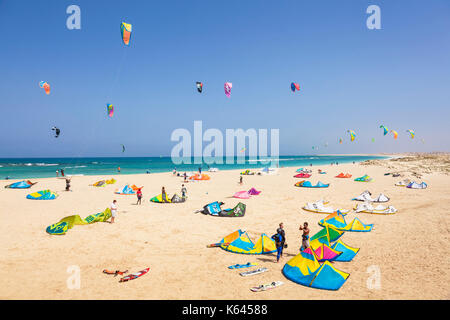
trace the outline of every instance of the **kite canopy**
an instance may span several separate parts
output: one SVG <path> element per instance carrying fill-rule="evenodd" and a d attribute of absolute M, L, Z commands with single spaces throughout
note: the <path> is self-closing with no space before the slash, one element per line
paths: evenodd
<path fill-rule="evenodd" d="M 262 192 L 261 191 L 257 191 L 256 189 L 252 187 L 248 192 L 249 195 L 258 195 Z"/>
<path fill-rule="evenodd" d="M 319 181 L 315 186 L 312 185 L 310 181 L 301 181 L 295 184 L 296 187 L 315 188 L 325 188 L 329 187 L 329 184 L 323 184 L 323 183 Z"/>
<path fill-rule="evenodd" d="M 351 223 L 346 224 L 343 214 L 339 214 L 339 210 L 336 215 L 334 214 L 330 215 L 324 219 L 318 222 L 320 226 L 332 225 L 336 229 L 340 231 L 363 232 L 369 232 L 373 229 L 373 224 L 365 224 L 358 219 L 359 218 L 354 218 Z"/>
<path fill-rule="evenodd" d="M 404 187 L 411 183 L 412 182 L 408 179 L 403 179 L 405 180 L 400 181 L 395 184 L 395 186 L 400 186 Z"/>
<path fill-rule="evenodd" d="M 33 185 L 37 183 L 38 182 L 33 183 L 29 180 L 25 181 L 26 180 L 10 184 L 6 186 L 5 187 L 5 188 L 18 189 L 24 189 L 29 188 Z"/>
<path fill-rule="evenodd" d="M 300 89 L 300 88 L 299 84 L 298 84 L 294 82 L 291 83 L 291 88 L 292 92 L 295 92 L 296 90 L 299 91 Z"/>
<path fill-rule="evenodd" d="M 352 199 L 353 200 L 360 201 L 377 202 L 381 203 L 382 202 L 387 202 L 391 199 L 382 193 L 377 197 L 375 198 L 371 198 L 371 193 L 367 190 L 363 192 L 357 197 Z"/>
<path fill-rule="evenodd" d="M 50 86 L 47 82 L 43 81 L 42 80 L 39 84 L 40 87 L 44 89 L 46 94 L 49 95 L 50 93 Z"/>
<path fill-rule="evenodd" d="M 368 182 L 372 181 L 372 177 L 371 179 L 368 175 L 364 175 L 364 176 L 356 178 L 355 180 L 354 178 L 354 181 L 363 182 Z"/>
<path fill-rule="evenodd" d="M 196 174 L 192 176 L 188 179 L 193 180 L 210 180 L 210 177 L 208 175 L 204 174 Z"/>
<path fill-rule="evenodd" d="M 350 140 L 353 141 L 355 140 L 356 136 L 355 132 L 352 130 L 347 130 L 347 131 L 350 135 Z"/>
<path fill-rule="evenodd" d="M 224 88 L 225 94 L 227 97 L 230 97 L 231 94 L 232 84 L 233 83 L 227 82 L 224 84 Z"/>
<path fill-rule="evenodd" d="M 383 133 L 385 136 L 389 131 L 387 127 L 383 125 L 380 125 L 380 128 L 383 128 L 384 132 L 383 130 Z"/>
<path fill-rule="evenodd" d="M 46 232 L 52 235 L 63 235 L 70 229 L 75 225 L 82 225 L 91 224 L 97 222 L 103 222 L 108 220 L 111 216 L 111 211 L 109 207 L 102 212 L 95 214 L 90 215 L 83 219 L 78 215 L 74 215 L 66 217 L 61 220 L 57 223 L 51 225 L 46 228 Z"/>
<path fill-rule="evenodd" d="M 315 234 L 310 238 L 311 242 L 312 245 L 313 241 L 318 240 L 317 242 L 320 243 L 328 244 L 328 245 L 332 242 L 336 241 L 345 233 L 342 231 L 338 230 L 332 226 L 330 225 L 325 225 L 322 230 L 321 230 Z"/>
<path fill-rule="evenodd" d="M 100 180 L 102 181 L 98 181 L 93 184 L 93 186 L 98 187 L 105 187 L 106 185 L 106 181 L 104 180 Z"/>
<path fill-rule="evenodd" d="M 132 25 L 124 22 L 122 22 L 120 27 L 121 31 L 121 35 L 123 43 L 127 46 L 131 45 L 130 44 L 130 40 L 132 31 Z"/>
<path fill-rule="evenodd" d="M 361 203 L 356 206 L 355 211 L 357 213 L 364 212 L 362 213 L 379 214 L 387 215 L 390 214 L 395 214 L 398 210 L 392 206 L 387 207 L 380 205 L 376 206 L 378 207 L 374 207 L 368 202 L 364 202 L 366 203 Z"/>
<path fill-rule="evenodd" d="M 250 198 L 250 194 L 246 191 L 238 191 L 240 192 L 236 192 L 233 196 L 235 198 L 244 199 L 248 199 Z"/>
<path fill-rule="evenodd" d="M 318 289 L 331 290 L 338 290 L 346 281 L 350 274 L 341 271 L 337 269 L 328 261 L 325 261 L 321 266 L 314 251 L 310 248 L 306 248 L 306 249 L 290 260 L 284 266 L 282 271 L 285 277 L 292 281 L 304 286 Z"/>
<path fill-rule="evenodd" d="M 317 213 L 330 214 L 336 211 L 333 207 L 325 207 L 324 204 L 323 200 L 322 200 L 312 203 L 309 202 L 302 208 L 306 211 Z M 350 211 L 348 210 L 338 210 L 344 215 L 348 213 Z"/>
<path fill-rule="evenodd" d="M 129 195 L 135 195 L 136 193 L 129 185 L 125 185 L 124 187 L 115 191 L 116 194 Z"/>
<path fill-rule="evenodd" d="M 49 190 L 42 190 L 44 191 L 40 191 L 29 194 L 26 198 L 28 199 L 37 200 L 52 200 L 57 198 L 58 196 L 58 194 Z"/>
<path fill-rule="evenodd" d="M 252 175 L 256 174 L 248 169 L 245 169 L 247 170 L 241 172 L 240 174 L 243 175 Z"/>
<path fill-rule="evenodd" d="M 60 129 L 56 127 L 53 127 L 52 130 L 55 131 L 55 138 L 58 138 L 60 134 Z"/>
<path fill-rule="evenodd" d="M 107 183 L 105 184 L 115 184 L 116 180 L 113 178 L 109 180 L 104 181 Z"/>
<path fill-rule="evenodd" d="M 427 188 L 427 184 L 424 182 L 423 182 L 420 184 L 419 184 L 415 182 L 413 182 L 409 183 L 406 187 L 408 188 L 417 189 L 423 189 Z"/>
<path fill-rule="evenodd" d="M 318 262 L 333 261 L 334 261 L 343 253 L 341 252 L 333 249 L 327 245 L 322 243 L 317 248 L 313 249 L 315 254 L 318 261 Z"/>
<path fill-rule="evenodd" d="M 267 254 L 271 253 L 276 252 L 276 248 L 274 240 L 270 239 L 265 233 L 262 234 L 256 243 L 253 242 L 245 231 L 238 230 L 237 233 L 235 232 L 227 236 L 221 240 L 221 248 L 227 251 L 235 253 L 256 255 L 259 254 Z M 235 237 L 238 235 L 237 239 Z"/>
<path fill-rule="evenodd" d="M 203 86 L 202 82 L 196 82 L 197 91 L 200 93 L 202 93 L 202 90 Z"/>
<path fill-rule="evenodd" d="M 107 109 L 107 113 L 109 117 L 113 117 L 114 111 L 114 106 L 111 104 L 106 104 Z"/>
<path fill-rule="evenodd" d="M 411 139 L 413 139 L 415 135 L 415 131 L 410 129 L 409 129 L 405 131 L 409 133 L 410 133 Z"/>
<path fill-rule="evenodd" d="M 306 173 L 302 172 L 294 176 L 296 178 L 310 178 L 311 176 L 311 174 Z"/>
<path fill-rule="evenodd" d="M 351 178 L 352 176 L 351 174 L 347 173 L 345 174 L 341 172 L 339 175 L 335 176 L 337 178 Z"/>
<path fill-rule="evenodd" d="M 353 259 L 359 251 L 361 249 L 357 248 L 354 248 L 347 245 L 343 242 L 339 240 L 332 245 L 332 249 L 342 252 L 334 261 L 344 262 L 348 262 L 353 260 Z"/>
<path fill-rule="evenodd" d="M 208 215 L 223 217 L 243 217 L 245 214 L 246 209 L 246 205 L 240 202 L 232 209 L 221 209 L 222 202 L 219 203 L 218 201 L 211 203 L 204 206 L 202 210 L 200 212 L 204 214 Z"/>
<path fill-rule="evenodd" d="M 182 203 L 186 201 L 186 198 L 181 197 L 176 194 L 174 194 L 171 198 L 167 197 L 167 201 L 164 201 L 161 194 L 158 195 L 150 199 L 151 202 L 158 203 Z"/>

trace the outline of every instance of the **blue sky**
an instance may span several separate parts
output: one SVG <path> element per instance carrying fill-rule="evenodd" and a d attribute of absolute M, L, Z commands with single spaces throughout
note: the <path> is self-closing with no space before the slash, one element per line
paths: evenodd
<path fill-rule="evenodd" d="M 171 132 L 179 127 L 193 130 L 193 120 L 202 120 L 204 129 L 249 128 L 280 128 L 280 154 L 395 152 L 416 151 L 450 151 L 449 103 L 450 99 L 450 2 L 446 0 L 420 1 L 272 1 L 258 0 L 198 1 L 194 0 L 156 1 L 38 1 L 0 0 L 0 25 L 2 32 L 0 56 L 0 109 L 1 113 L 0 140 L 0 157 L 120 156 L 122 144 L 127 145 L 127 156 L 151 156 L 168 155 L 175 143 L 170 141 Z M 66 9 L 71 3 L 81 7 L 81 30 L 68 30 Z M 368 30 L 366 9 L 371 3 L 381 7 L 381 30 Z M 134 26 L 130 48 L 121 44 L 120 21 L 129 22 Z M 380 123 L 398 131 L 400 138 L 383 137 Z M 223 85 L 226 80 L 233 83 L 231 99 L 224 96 Z M 48 97 L 38 85 L 42 79 L 50 84 L 52 91 Z M 115 116 L 110 120 L 106 115 L 106 102 L 115 105 Z M 55 125 L 62 129 L 61 137 L 54 139 L 50 129 Z M 350 144 L 346 129 L 356 130 L 357 140 Z M 289 87 L 292 81 L 299 83 L 302 91 L 292 94 Z M 195 81 L 204 82 L 204 93 L 197 94 Z M 416 130 L 416 140 L 409 139 L 406 129 Z M 342 145 L 337 143 L 340 136 L 345 140 Z M 321 146 L 317 152 L 311 146 Z"/>

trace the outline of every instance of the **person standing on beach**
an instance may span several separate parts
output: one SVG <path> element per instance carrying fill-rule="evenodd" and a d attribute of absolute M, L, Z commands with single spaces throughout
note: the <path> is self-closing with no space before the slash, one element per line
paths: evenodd
<path fill-rule="evenodd" d="M 121 171 L 121 169 L 119 165 L 117 169 L 118 171 L 119 174 Z"/>
<path fill-rule="evenodd" d="M 60 169 L 61 175 L 63 178 L 64 176 L 64 169 Z"/>
<path fill-rule="evenodd" d="M 66 183 L 66 189 L 64 190 L 69 191 L 70 191 L 70 183 L 71 179 L 69 178 L 67 178 L 65 179 Z"/>
<path fill-rule="evenodd" d="M 111 215 L 111 222 L 109 223 L 114 223 L 114 221 L 117 215 L 117 204 L 116 206 L 117 201 L 115 200 L 114 199 L 110 207 L 112 217 Z"/>
<path fill-rule="evenodd" d="M 303 227 L 301 226 L 300 225 L 299 230 L 303 230 L 302 239 L 302 245 L 300 249 L 300 251 L 302 251 L 307 248 L 309 247 L 309 233 L 310 231 L 308 227 L 308 222 L 304 222 Z"/>
<path fill-rule="evenodd" d="M 241 174 L 240 179 L 240 180 L 239 184 L 242 185 L 243 183 L 243 178 Z"/>
<path fill-rule="evenodd" d="M 276 234 L 272 236 L 272 239 L 275 240 L 275 243 L 277 251 L 277 262 L 278 264 L 279 260 L 282 256 L 283 249 L 285 245 L 285 232 L 283 228 L 283 223 L 280 223 Z"/>
<path fill-rule="evenodd" d="M 59 175 L 59 170 L 56 170 L 56 177 L 60 176 Z"/>
<path fill-rule="evenodd" d="M 142 188 L 143 187 L 137 189 L 137 200 L 138 198 L 136 205 L 139 205 L 137 204 L 141 205 L 142 193 Z"/>
<path fill-rule="evenodd" d="M 182 186 L 181 190 L 182 198 L 184 199 L 186 198 L 187 190 L 185 186 L 184 185 L 183 183 Z"/>
<path fill-rule="evenodd" d="M 199 174 L 201 174 L 202 168 L 200 166 L 199 168 L 198 171 L 199 169 Z"/>
<path fill-rule="evenodd" d="M 187 174 L 188 173 L 184 172 L 184 182 L 187 182 Z"/>
<path fill-rule="evenodd" d="M 164 202 L 168 202 L 167 199 L 167 195 L 165 189 L 165 187 L 162 187 L 162 194 L 161 192 L 162 197 L 162 201 Z"/>

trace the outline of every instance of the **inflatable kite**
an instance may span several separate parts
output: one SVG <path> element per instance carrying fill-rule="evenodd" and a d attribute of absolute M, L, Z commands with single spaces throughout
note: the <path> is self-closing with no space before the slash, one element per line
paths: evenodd
<path fill-rule="evenodd" d="M 291 85 L 291 91 L 294 92 L 297 90 L 298 92 L 300 89 L 300 88 L 299 84 L 298 84 L 294 82 L 292 82 Z"/>
<path fill-rule="evenodd" d="M 267 254 L 271 253 L 276 252 L 275 242 L 264 233 L 260 237 L 255 243 L 251 240 L 248 234 L 244 231 L 239 230 L 235 232 L 221 240 L 221 245 L 220 247 L 224 250 L 235 253 L 244 254 L 256 255 L 263 254 Z M 227 242 L 224 241 L 227 237 Z"/>
<path fill-rule="evenodd" d="M 415 135 L 415 134 L 414 130 L 409 129 L 405 131 L 409 133 L 410 133 L 411 139 L 413 139 Z"/>
<path fill-rule="evenodd" d="M 202 93 L 202 90 L 203 86 L 202 82 L 196 82 L 197 91 L 200 93 Z"/>
<path fill-rule="evenodd" d="M 107 113 L 109 117 L 113 117 L 114 111 L 114 106 L 111 104 L 106 104 L 107 108 Z"/>
<path fill-rule="evenodd" d="M 24 189 L 29 188 L 38 182 L 33 183 L 29 180 L 25 181 L 22 181 L 10 184 L 6 186 L 5 187 L 5 188 L 18 189 Z"/>
<path fill-rule="evenodd" d="M 49 190 L 42 190 L 44 191 L 40 191 L 29 194 L 26 198 L 28 199 L 35 200 L 53 200 L 57 198 L 58 196 L 58 194 Z"/>
<path fill-rule="evenodd" d="M 205 205 L 202 210 L 196 211 L 202 213 L 206 215 L 210 215 L 220 217 L 242 217 L 245 215 L 246 209 L 246 205 L 240 202 L 233 208 L 227 209 L 222 209 L 221 206 L 225 203 L 215 201 L 215 202 Z"/>
<path fill-rule="evenodd" d="M 46 94 L 49 95 L 50 93 L 50 86 L 47 82 L 43 81 L 42 80 L 39 84 L 40 87 L 44 89 Z"/>
<path fill-rule="evenodd" d="M 232 84 L 233 83 L 227 82 L 224 84 L 224 88 L 225 94 L 227 97 L 230 97 L 231 94 Z"/>
<path fill-rule="evenodd" d="M 352 130 L 347 130 L 347 131 L 350 135 L 350 140 L 353 141 L 355 140 L 356 135 L 354 131 Z"/>
<path fill-rule="evenodd" d="M 132 31 L 132 25 L 124 22 L 122 22 L 121 25 L 120 30 L 121 28 L 121 35 L 123 43 L 127 46 L 131 45 L 130 44 L 130 40 Z"/>
<path fill-rule="evenodd" d="M 82 225 L 91 224 L 97 222 L 104 222 L 108 220 L 111 216 L 111 211 L 109 207 L 102 212 L 95 214 L 90 215 L 83 219 L 78 215 L 74 215 L 66 217 L 61 220 L 57 223 L 51 225 L 46 228 L 46 232 L 52 235 L 63 235 L 70 229 L 75 225 Z"/>
<path fill-rule="evenodd" d="M 380 128 L 383 128 L 384 132 L 383 130 L 383 133 L 385 136 L 389 131 L 387 127 L 383 125 L 380 125 Z"/>
<path fill-rule="evenodd" d="M 60 134 L 60 129 L 56 127 L 54 127 L 53 126 L 52 131 L 55 131 L 55 138 L 58 138 Z"/>

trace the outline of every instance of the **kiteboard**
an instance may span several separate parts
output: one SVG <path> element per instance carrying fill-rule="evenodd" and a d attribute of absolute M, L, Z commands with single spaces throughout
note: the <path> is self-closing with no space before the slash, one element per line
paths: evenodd
<path fill-rule="evenodd" d="M 264 284 L 256 287 L 251 287 L 250 290 L 254 292 L 266 291 L 267 290 L 275 288 L 284 284 L 282 281 L 276 281 L 268 284 Z"/>
<path fill-rule="evenodd" d="M 138 278 L 144 275 L 148 272 L 150 268 L 147 268 L 145 269 L 135 273 L 132 273 L 120 279 L 119 282 L 124 282 Z"/>
<path fill-rule="evenodd" d="M 262 273 L 268 271 L 268 269 L 264 267 L 262 268 L 260 268 L 253 270 L 240 273 L 240 275 L 245 277 L 246 276 L 250 276 Z"/>
<path fill-rule="evenodd" d="M 249 262 L 246 264 L 237 264 L 229 266 L 227 267 L 230 269 L 237 269 L 250 267 L 258 265 L 256 264 L 258 263 L 253 263 Z"/>

